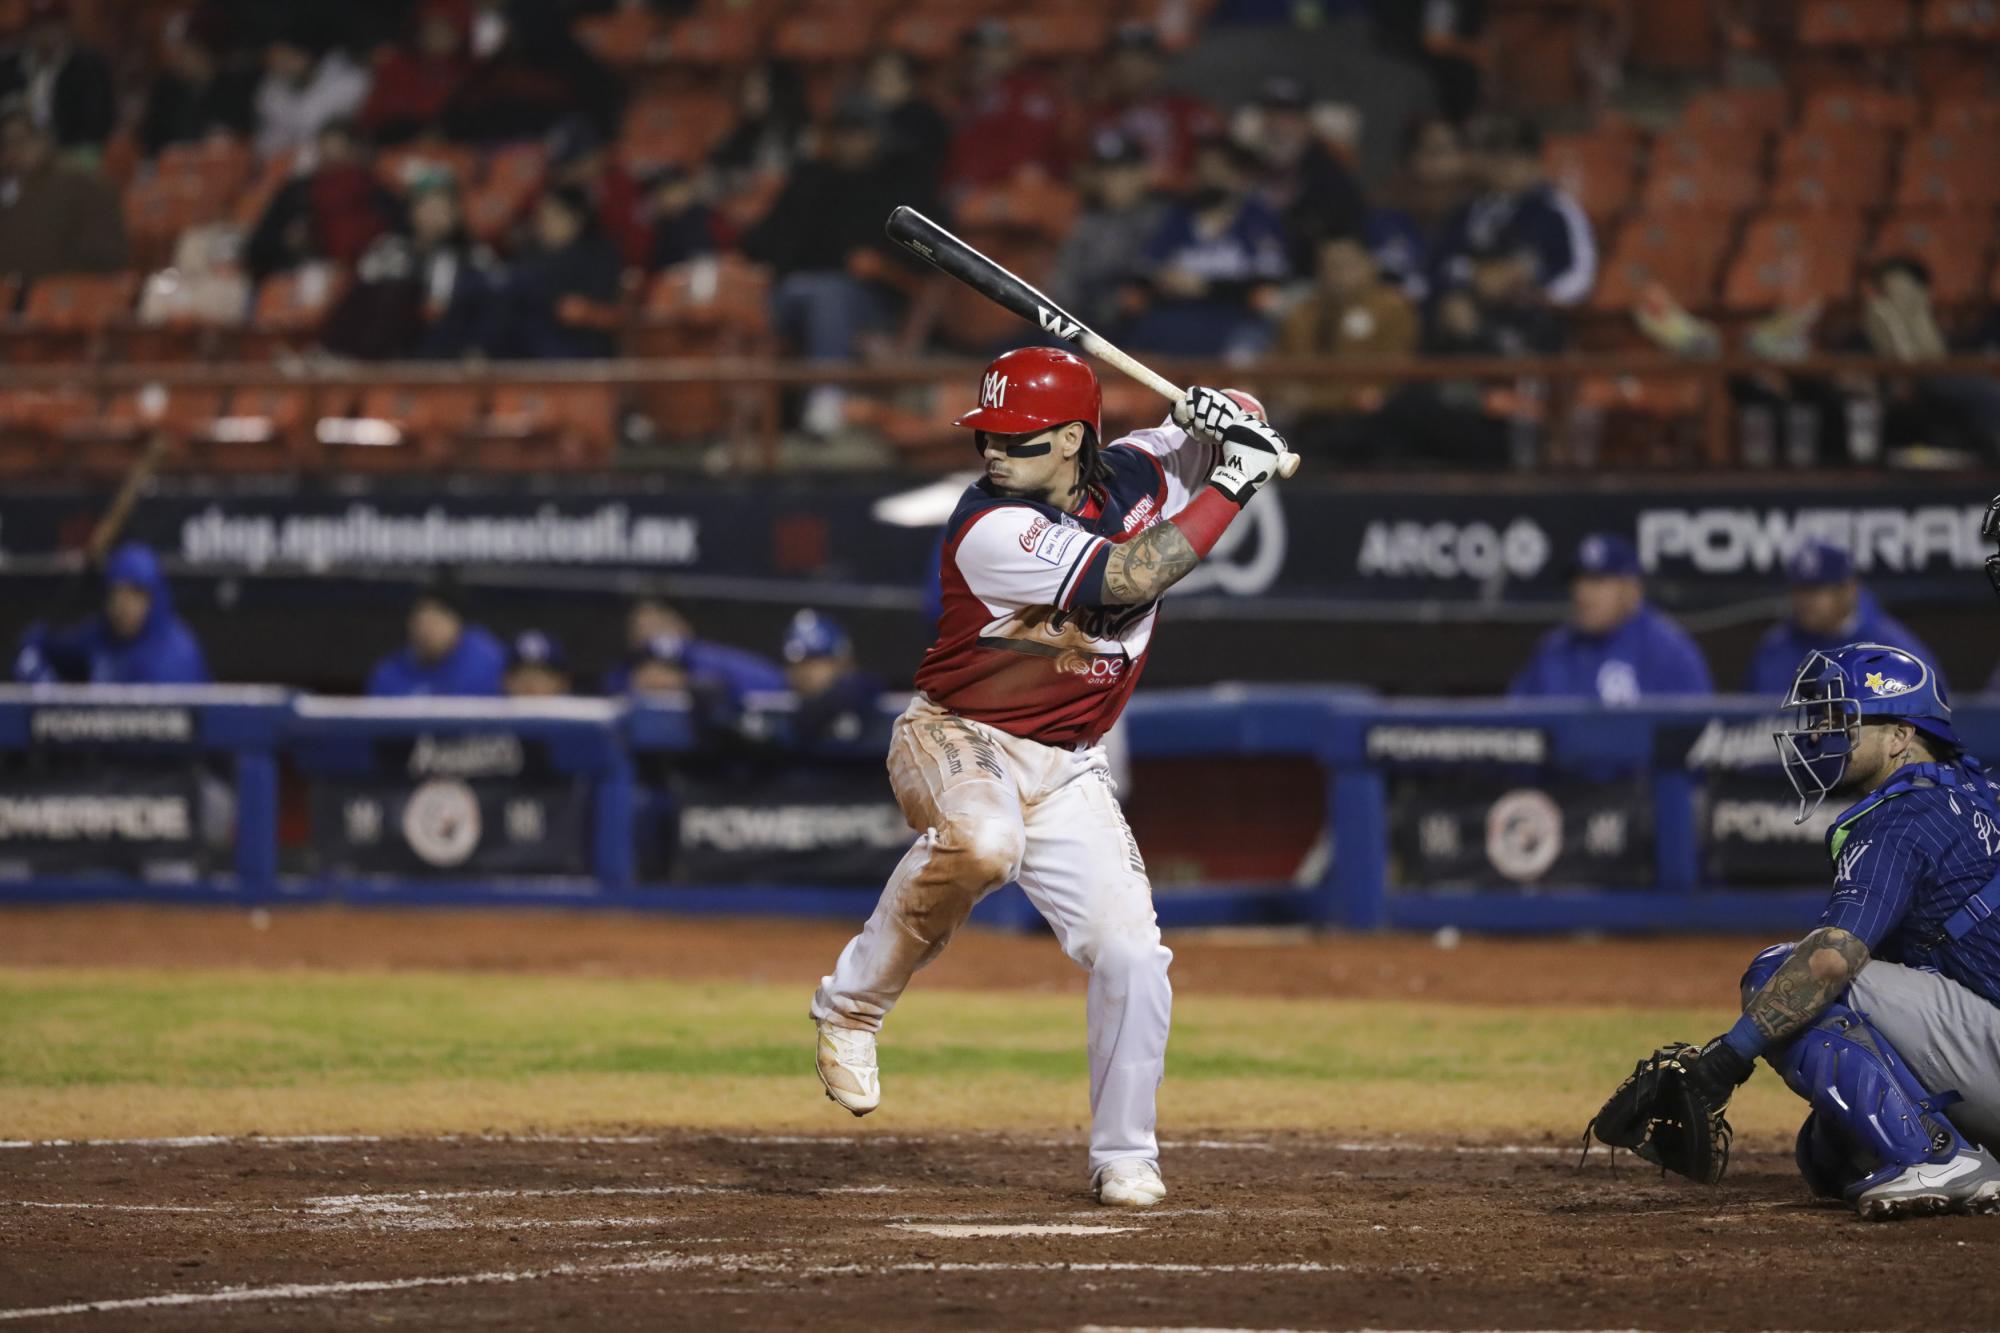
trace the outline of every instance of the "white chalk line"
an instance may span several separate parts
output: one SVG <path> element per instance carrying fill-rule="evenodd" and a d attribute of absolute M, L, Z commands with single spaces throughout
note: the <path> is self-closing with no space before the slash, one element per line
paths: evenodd
<path fill-rule="evenodd" d="M 892 1222 L 885 1225 L 892 1229 L 946 1238 L 995 1238 L 1045 1236 L 1091 1236 L 1127 1233 L 1141 1230 L 1138 1226 L 1077 1223 L 982 1223 L 978 1224 L 946 1223 Z"/>
<path fill-rule="evenodd" d="M 430 1288 L 509 1284 L 573 1277 L 590 1278 L 628 1273 L 655 1273 L 702 1269 L 795 1276 L 838 1276 L 889 1273 L 926 1273 L 937 1274 L 1005 1272 L 1150 1273 L 1154 1274 L 1331 1273 L 1347 1271 L 1346 1266 L 1313 1263 L 1191 1264 L 1128 1262 L 995 1261 L 979 1262 L 910 1262 L 880 1265 L 849 1264 L 801 1266 L 759 1255 L 690 1255 L 669 1253 L 600 1264 L 563 1263 L 535 1269 L 510 1269 L 444 1276 L 318 1283 L 295 1283 L 236 1287 L 24 1308 L 0 1309 L 0 1322 L 146 1309 L 258 1302 L 302 1301 Z"/>
<path fill-rule="evenodd" d="M 242 1209 L 217 1206 L 129 1204 L 98 1202 L 74 1202 L 9 1200 L 0 1202 L 0 1207 L 12 1207 L 57 1210 L 93 1210 L 142 1213 L 197 1213 L 242 1212 Z"/>

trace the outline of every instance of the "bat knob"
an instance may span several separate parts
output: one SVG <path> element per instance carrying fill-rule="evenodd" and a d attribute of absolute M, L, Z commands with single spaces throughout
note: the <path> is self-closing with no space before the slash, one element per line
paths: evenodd
<path fill-rule="evenodd" d="M 1298 453 L 1287 451 L 1280 459 L 1278 465 L 1278 471 L 1281 478 L 1289 479 L 1299 470 L 1300 460 Z"/>

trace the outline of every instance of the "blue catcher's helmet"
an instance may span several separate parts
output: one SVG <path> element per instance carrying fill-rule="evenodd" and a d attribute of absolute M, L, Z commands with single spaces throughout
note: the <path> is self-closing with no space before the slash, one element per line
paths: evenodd
<path fill-rule="evenodd" d="M 810 609 L 803 609 L 796 613 L 787 627 L 782 646 L 782 656 L 787 663 L 799 663 L 813 658 L 842 656 L 849 650 L 849 639 L 842 627 L 830 617 Z"/>
<path fill-rule="evenodd" d="M 1785 771 L 1800 800 L 1799 824 L 1803 822 L 1842 781 L 1864 720 L 1893 719 L 1907 722 L 1940 749 L 1955 754 L 1964 748 L 1951 723 L 1951 711 L 1942 683 L 1923 660 L 1901 649 L 1883 644 L 1849 644 L 1829 652 L 1811 652 L 1804 661 L 1782 706 L 1793 714 L 1794 727 L 1773 733 Z"/>

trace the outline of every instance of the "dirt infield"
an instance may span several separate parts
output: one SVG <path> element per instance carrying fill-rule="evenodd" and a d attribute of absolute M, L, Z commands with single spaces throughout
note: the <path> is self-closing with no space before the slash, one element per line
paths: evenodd
<path fill-rule="evenodd" d="M 263 912 L 125 907 L 0 910 L 0 966 L 103 966 L 473 970 L 779 982 L 809 989 L 859 924 L 870 904 L 858 900 L 853 923 L 518 911 L 362 911 L 302 908 Z M 1170 936 L 1176 989 L 1206 993 L 1342 999 L 1412 999 L 1456 1003 L 1697 1007 L 1728 1003 L 1740 972 L 1764 941 L 1735 938 L 1468 938 L 1447 950 L 1428 936 L 1221 931 Z M 1084 990 L 1085 975 L 1060 955 L 1050 938 L 970 931 L 922 975 L 923 988 Z"/>
<path fill-rule="evenodd" d="M 1080 1329 L 1088 1327 L 1759 1329 L 1993 1327 L 2000 1313 L 1981 1283 L 1936 1281 L 1939 1252 L 1968 1276 L 2000 1260 L 2000 1229 L 1984 1218 L 1874 1228 L 1805 1201 L 1786 1160 L 1749 1157 L 1720 1189 L 1698 1190 L 1598 1158 L 1580 1172 L 1568 1153 L 1354 1148 L 1289 1137 L 1171 1145 L 1164 1156 L 1174 1194 L 1163 1208 L 1138 1215 L 1093 1207 L 1079 1193 L 1080 1146 L 1003 1138 L 837 1139 L 692 1136 L 627 1142 L 501 1141 L 52 1146 L 0 1148 L 0 1324 L 83 1329 L 569 1327 L 679 1329 Z M 1837 1288 L 1789 1280 L 1813 1272 L 1839 1275 Z"/>

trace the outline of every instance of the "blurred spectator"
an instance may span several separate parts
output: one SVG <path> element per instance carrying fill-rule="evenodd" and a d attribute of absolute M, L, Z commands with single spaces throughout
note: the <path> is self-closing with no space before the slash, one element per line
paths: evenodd
<path fill-rule="evenodd" d="M 717 248 L 717 219 L 711 209 L 701 201 L 695 179 L 685 166 L 671 165 L 661 168 L 647 185 L 647 204 L 650 221 L 649 259 L 654 269 L 666 268 L 713 253 Z"/>
<path fill-rule="evenodd" d="M 622 82 L 579 43 L 569 29 L 570 16 L 561 0 L 506 0 L 505 5 L 487 5 L 475 18 L 473 30 L 474 66 L 450 103 L 444 123 L 449 138 L 474 143 L 499 143 L 545 135 L 570 116 L 583 114 L 601 141 L 616 136 L 624 99 Z"/>
<path fill-rule="evenodd" d="M 751 258 L 771 265 L 779 276 L 772 296 L 779 333 L 811 360 L 850 359 L 860 352 L 864 335 L 887 331 L 903 303 L 896 279 L 906 271 L 902 256 L 889 251 L 882 232 L 883 220 L 897 204 L 910 204 L 936 217 L 926 185 L 883 158 L 882 123 L 868 104 L 849 99 L 837 110 L 820 154 L 797 165 L 767 215 L 743 237 L 743 250 Z M 807 397 L 804 425 L 810 433 L 826 435 L 840 428 L 844 420 L 844 398 L 839 388 L 819 385 Z"/>
<path fill-rule="evenodd" d="M 466 229 L 455 183 L 447 174 L 438 173 L 418 178 L 408 194 L 408 229 L 381 235 L 370 245 L 356 265 L 355 281 L 332 310 L 322 330 L 322 343 L 333 352 L 365 359 L 456 358 L 476 349 L 484 333 L 481 326 L 497 276 L 497 260 L 487 248 L 476 243 Z"/>
<path fill-rule="evenodd" d="M 618 250 L 601 230 L 587 194 L 579 186 L 567 185 L 545 192 L 534 206 L 531 245 L 506 268 L 494 293 L 486 327 L 485 350 L 494 357 L 516 359 L 583 359 L 611 357 L 617 352 L 615 333 L 624 266 Z"/>
<path fill-rule="evenodd" d="M 787 171 L 795 157 L 808 120 L 802 83 L 795 68 L 780 62 L 765 62 L 746 69 L 737 88 L 734 127 L 711 153 L 710 162 L 728 177 Z"/>
<path fill-rule="evenodd" d="M 260 283 L 266 276 L 316 260 L 351 265 L 378 239 L 398 223 L 399 205 L 373 172 L 371 155 L 352 122 L 336 120 L 324 125 L 317 134 L 311 170 L 290 180 L 272 198 L 245 243 L 245 264 Z"/>
<path fill-rule="evenodd" d="M 62 154 L 83 153 L 90 165 L 115 126 L 116 116 L 112 70 L 104 56 L 78 42 L 72 30 L 69 0 L 28 0 L 22 37 L 17 47 L 0 59 L 0 101 L 21 98 L 34 122 L 49 134 Z"/>
<path fill-rule="evenodd" d="M 1367 241 L 1383 274 L 1398 284 L 1413 301 L 1429 300 L 1437 257 L 1448 227 L 1465 202 L 1468 185 L 1468 164 L 1459 130 L 1442 117 L 1424 117 L 1414 122 L 1405 138 L 1401 163 L 1389 184 L 1382 204 L 1369 212 L 1366 222 Z"/>
<path fill-rule="evenodd" d="M 1561 319 L 1544 305 L 1535 286 L 1535 261 L 1532 254 L 1502 245 L 1463 256 L 1460 266 L 1466 274 L 1463 284 L 1453 286 L 1438 298 L 1426 350 L 1437 355 L 1503 356 L 1551 355 L 1563 348 L 1567 334 Z"/>
<path fill-rule="evenodd" d="M 551 697 L 571 694 L 571 678 L 566 655 L 560 643 L 541 630 L 528 630 L 515 635 L 508 645 L 502 690 L 508 697 Z"/>
<path fill-rule="evenodd" d="M 1418 348 L 1421 323 L 1409 299 L 1383 280 L 1370 253 L 1358 236 L 1335 236 L 1319 243 L 1315 290 L 1289 310 L 1281 329 L 1277 352 L 1288 357 L 1315 357 L 1330 360 L 1391 358 L 1412 355 Z M 1372 451 L 1362 440 L 1368 429 L 1361 417 L 1382 407 L 1385 392 L 1379 385 L 1329 382 L 1297 387 L 1288 405 L 1296 419 L 1294 437 L 1304 444 L 1351 456 Z"/>
<path fill-rule="evenodd" d="M 370 75 L 338 47 L 322 47 L 303 23 L 273 41 L 265 50 L 265 74 L 255 98 L 257 125 L 255 147 L 260 156 L 269 157 L 311 145 L 328 125 L 350 120 L 365 102 L 370 90 Z"/>
<path fill-rule="evenodd" d="M 1191 169 L 1197 144 L 1224 131 L 1221 119 L 1210 105 L 1199 98 L 1163 87 L 1166 65 L 1156 30 L 1148 23 L 1129 22 L 1117 28 L 1103 82 L 1104 100 L 1091 117 L 1092 136 L 1108 131 L 1116 132 L 1140 147 L 1154 183 L 1167 187 L 1180 183 Z"/>
<path fill-rule="evenodd" d="M 927 194 L 935 190 L 950 140 L 950 127 L 942 113 L 922 96 L 916 83 L 916 71 L 910 55 L 887 48 L 871 59 L 865 75 L 864 95 L 883 121 L 885 159 L 900 176 L 925 182 Z"/>
<path fill-rule="evenodd" d="M 126 265 L 126 242 L 121 203 L 115 190 L 95 174 L 62 166 L 56 159 L 53 141 L 18 102 L 0 113 L 0 274 L 12 274 L 27 282 L 55 273 L 118 271 Z"/>
<path fill-rule="evenodd" d="M 1061 94 L 1040 69 L 1022 66 L 1012 32 L 1004 18 L 987 18 L 968 31 L 964 41 L 968 57 L 964 100 L 955 125 L 942 184 L 949 190 L 1004 184 L 1025 168 L 1036 168 L 1057 179 L 1065 177 L 1069 166 L 1066 138 L 1070 115 Z"/>
<path fill-rule="evenodd" d="M 1472 255 L 1503 248 L 1532 256 L 1534 284 L 1552 305 L 1573 307 L 1587 298 L 1596 280 L 1598 258 L 1592 226 L 1580 206 L 1568 194 L 1546 180 L 1541 160 L 1542 134 L 1532 122 L 1512 117 L 1494 117 L 1482 126 L 1475 138 L 1474 172 L 1479 192 L 1453 219 L 1440 246 L 1439 273 L 1445 285 L 1466 281 Z"/>
<path fill-rule="evenodd" d="M 641 185 L 616 154 L 614 145 L 584 116 L 571 116 L 557 125 L 549 137 L 547 188 L 572 187 L 583 192 L 590 202 L 599 228 L 614 243 L 625 265 L 642 270 L 649 265 L 650 237 Z"/>
<path fill-rule="evenodd" d="M 37 624 L 24 637 L 15 665 L 15 678 L 22 682 L 83 681 L 95 684 L 145 685 L 204 684 L 212 680 L 201 649 L 190 630 L 175 614 L 171 591 L 152 548 L 139 543 L 127 543 L 112 550 L 103 570 L 107 593 L 100 613 L 67 630 L 51 630 Z"/>
<path fill-rule="evenodd" d="M 165 26 L 162 43 L 163 67 L 153 80 L 140 121 L 139 140 L 147 155 L 155 156 L 170 144 L 196 142 L 216 133 L 248 138 L 254 127 L 258 76 L 254 69 L 231 61 L 230 30 L 218 9 L 204 7 L 176 14 Z"/>
<path fill-rule="evenodd" d="M 1276 212 L 1251 189 L 1256 160 L 1246 150 L 1223 138 L 1205 141 L 1197 153 L 1192 191 L 1169 210 L 1143 254 L 1156 293 L 1126 334 L 1136 348 L 1172 355 L 1206 356 L 1255 354 L 1270 341 L 1270 330 L 1262 313 L 1289 272 L 1284 232 Z"/>
<path fill-rule="evenodd" d="M 634 652 L 627 666 L 619 673 L 622 683 L 618 693 L 628 693 L 635 696 L 676 695 L 688 693 L 692 690 L 694 678 L 687 661 L 688 641 L 673 634 L 658 634 L 642 642 Z"/>
<path fill-rule="evenodd" d="M 1900 451 L 1920 450 L 1935 457 L 1944 451 L 1966 455 L 1965 465 L 2000 463 L 2000 383 L 1990 376 L 1929 376 L 1889 386 L 1882 430 L 1885 446 Z M 1951 353 L 1934 308 L 1932 275 L 1925 264 L 1910 256 L 1891 256 L 1872 266 L 1864 292 L 1864 329 L 1868 346 L 1875 354 L 1916 365 L 1945 358 Z"/>
<path fill-rule="evenodd" d="M 1090 160 L 1080 179 L 1086 204 L 1057 253 L 1049 280 L 1050 293 L 1094 328 L 1108 333 L 1119 326 L 1125 315 L 1124 298 L 1139 274 L 1142 254 L 1163 223 L 1166 207 L 1151 189 L 1151 172 L 1138 145 L 1115 131 L 1103 131 L 1093 137 Z"/>
<path fill-rule="evenodd" d="M 1581 540 L 1573 562 L 1569 623 L 1550 632 L 1509 686 L 1509 695 L 1516 698 L 1593 698 L 1608 706 L 1629 706 L 1654 697 L 1711 693 L 1713 688 L 1707 665 L 1696 643 L 1671 619 L 1645 602 L 1638 557 L 1629 540 L 1615 534 L 1594 533 Z"/>
<path fill-rule="evenodd" d="M 419 590 L 406 617 L 406 645 L 378 662 L 369 676 L 366 693 L 374 697 L 447 696 L 500 696 L 508 654 L 499 639 L 482 626 L 467 623 L 449 585 L 438 585 Z"/>
<path fill-rule="evenodd" d="M 780 691 L 787 688 L 786 673 L 760 654 L 698 638 L 691 623 L 677 609 L 655 598 L 641 597 L 629 607 L 626 620 L 626 640 L 630 663 L 606 674 L 602 691 L 609 696 L 643 691 L 636 674 L 661 641 L 672 641 L 671 665 L 684 673 L 717 678 L 735 695 L 759 691 Z"/>
<path fill-rule="evenodd" d="M 1910 630 L 1888 614 L 1855 576 L 1852 559 L 1845 549 L 1825 542 L 1810 542 L 1793 555 L 1786 567 L 1791 608 L 1789 617 L 1764 634 L 1746 675 L 1744 689 L 1776 702 L 1787 694 L 1806 656 L 1813 651 L 1830 651 L 1848 643 L 1878 643 L 1902 649 L 1924 660 L 1936 673 L 1935 656 Z"/>
<path fill-rule="evenodd" d="M 781 645 L 788 683 L 799 704 L 793 720 L 799 739 L 808 743 L 823 740 L 851 741 L 861 737 L 876 714 L 884 683 L 856 667 L 851 639 L 837 621 L 821 613 L 808 609 L 797 612 L 788 625 Z"/>
<path fill-rule="evenodd" d="M 1261 160 L 1263 193 L 1283 219 L 1293 268 L 1301 274 L 1312 271 L 1321 239 L 1358 233 L 1365 221 L 1367 203 L 1348 166 L 1332 150 L 1312 122 L 1310 102 L 1304 86 L 1298 80 L 1280 76 L 1265 81 L 1258 103 L 1260 127 L 1253 144 Z"/>
<path fill-rule="evenodd" d="M 469 0 L 422 0 L 414 13 L 409 41 L 395 46 L 377 62 L 369 95 L 361 110 L 359 121 L 377 143 L 395 145 L 440 129 L 447 108 L 469 76 L 471 61 L 469 50 L 471 11 Z"/>
<path fill-rule="evenodd" d="M 1480 47 L 1489 0 L 1367 0 L 1385 44 L 1393 52 L 1423 64 L 1431 77 L 1439 104 L 1450 121 L 1461 123 L 1479 107 L 1485 63 Z M 1568 24 L 1580 23 L 1579 17 L 1566 15 L 1558 21 Z"/>

